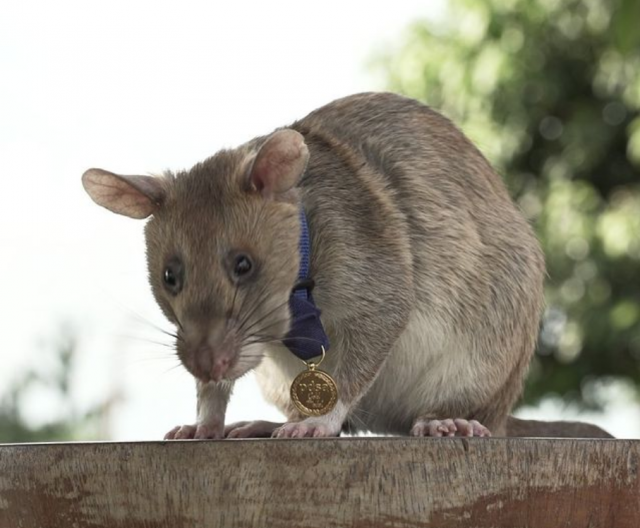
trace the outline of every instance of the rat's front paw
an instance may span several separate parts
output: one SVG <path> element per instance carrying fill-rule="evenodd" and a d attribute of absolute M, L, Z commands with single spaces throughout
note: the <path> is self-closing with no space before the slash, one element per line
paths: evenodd
<path fill-rule="evenodd" d="M 339 436 L 341 429 L 341 425 L 336 425 L 333 421 L 320 418 L 309 418 L 299 422 L 294 422 L 286 423 L 274 431 L 272 435 L 273 438 L 298 438 L 313 437 L 317 438 L 324 437 L 334 437 Z"/>
<path fill-rule="evenodd" d="M 449 419 L 441 420 L 420 418 L 415 421 L 411 431 L 411 436 L 422 436 L 441 437 L 445 436 L 480 437 L 488 437 L 492 435 L 489 430 L 476 420 L 454 419 Z"/>
<path fill-rule="evenodd" d="M 201 424 L 176 426 L 165 435 L 164 440 L 199 439 L 218 439 L 223 438 L 224 432 L 223 426 L 218 424 Z"/>

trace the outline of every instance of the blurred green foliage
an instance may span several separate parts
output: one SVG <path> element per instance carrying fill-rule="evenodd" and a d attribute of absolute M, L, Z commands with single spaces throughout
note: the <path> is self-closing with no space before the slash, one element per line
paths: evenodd
<path fill-rule="evenodd" d="M 605 380 L 623 380 L 640 386 L 640 0 L 452 0 L 447 15 L 440 22 L 419 22 L 408 28 L 400 47 L 379 58 L 376 65 L 383 73 L 391 90 L 416 98 L 442 111 L 458 124 L 501 172 L 526 215 L 536 227 L 546 255 L 549 275 L 546 292 L 548 307 L 543 323 L 539 348 L 530 375 L 524 400 L 530 404 L 553 392 L 571 402 L 590 407 L 599 407 L 597 387 Z"/>
<path fill-rule="evenodd" d="M 18 377 L 0 393 L 0 443 L 32 442 L 81 440 L 86 441 L 99 439 L 108 407 L 108 403 L 102 403 L 82 412 L 76 407 L 72 389 L 72 379 L 75 371 L 76 349 L 76 342 L 70 333 L 63 332 L 57 342 L 43 354 L 43 363 L 53 355 L 53 364 L 43 372 L 30 370 Z M 48 420 L 44 420 L 39 425 L 25 416 L 25 409 L 29 407 L 28 401 L 37 392 L 37 401 L 50 403 L 54 401 L 55 415 Z"/>

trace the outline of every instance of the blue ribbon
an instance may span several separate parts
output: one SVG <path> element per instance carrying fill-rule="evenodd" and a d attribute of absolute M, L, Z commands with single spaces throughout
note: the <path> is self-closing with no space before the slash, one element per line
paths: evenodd
<path fill-rule="evenodd" d="M 322 354 L 322 346 L 326 352 L 329 348 L 329 340 L 323 327 L 320 318 L 321 311 L 315 305 L 311 292 L 313 288 L 313 281 L 309 278 L 310 256 L 310 240 L 307 220 L 304 212 L 301 208 L 300 212 L 301 234 L 299 243 L 300 263 L 298 281 L 291 294 L 289 304 L 292 317 L 292 327 L 283 341 L 292 353 L 302 360 L 307 361 Z"/>

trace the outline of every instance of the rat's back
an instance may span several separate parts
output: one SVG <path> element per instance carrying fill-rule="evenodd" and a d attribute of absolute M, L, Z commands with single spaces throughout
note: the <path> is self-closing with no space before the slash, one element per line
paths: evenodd
<path fill-rule="evenodd" d="M 413 404 L 449 415 L 469 414 L 469 407 L 477 407 L 475 414 L 496 430 L 521 390 L 523 375 L 534 349 L 542 304 L 543 256 L 531 228 L 509 196 L 503 182 L 472 143 L 445 117 L 416 101 L 388 93 L 370 93 L 346 97 L 318 109 L 291 127 L 303 134 L 310 151 L 309 166 L 300 184 L 303 204 L 309 215 L 315 249 L 312 271 L 318 285 L 317 298 L 328 328 L 340 342 L 341 327 L 367 303 L 394 315 L 394 295 L 409 295 L 412 309 L 404 331 L 371 390 L 364 396 L 360 414 L 352 423 L 360 422 L 375 430 L 405 430 L 416 414 Z"/>

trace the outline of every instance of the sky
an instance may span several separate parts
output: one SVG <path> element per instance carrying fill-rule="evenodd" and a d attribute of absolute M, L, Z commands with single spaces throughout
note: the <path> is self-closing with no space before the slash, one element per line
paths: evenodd
<path fill-rule="evenodd" d="M 0 384 L 26 368 L 52 369 L 50 347 L 63 326 L 71 327 L 78 337 L 79 367 L 73 381 L 73 394 L 82 409 L 115 393 L 120 396 L 107 425 L 109 438 L 120 440 L 159 439 L 174 425 L 193 422 L 195 415 L 194 381 L 158 342 L 170 343 L 156 327 L 171 329 L 155 305 L 147 282 L 142 231 L 144 223 L 115 215 L 94 205 L 84 192 L 79 179 L 86 168 L 95 167 L 130 174 L 187 168 L 222 148 L 235 146 L 286 124 L 335 99 L 355 92 L 384 89 L 384 83 L 367 67 L 372 57 L 397 45 L 404 27 L 419 18 L 439 19 L 445 0 L 384 2 L 221 2 L 24 1 L 0 3 L 0 158 L 2 189 L 0 196 L 0 277 L 4 278 L 0 318 Z M 281 418 L 277 411 L 263 402 L 252 375 L 240 381 L 228 410 L 227 421 Z M 31 395 L 26 410 L 31 420 L 43 422 L 60 414 L 60 405 L 44 392 Z M 621 435 L 640 434 L 624 425 L 625 413 L 608 418 L 605 424 Z M 542 410 L 528 410 L 530 415 L 563 416 L 557 405 Z"/>

